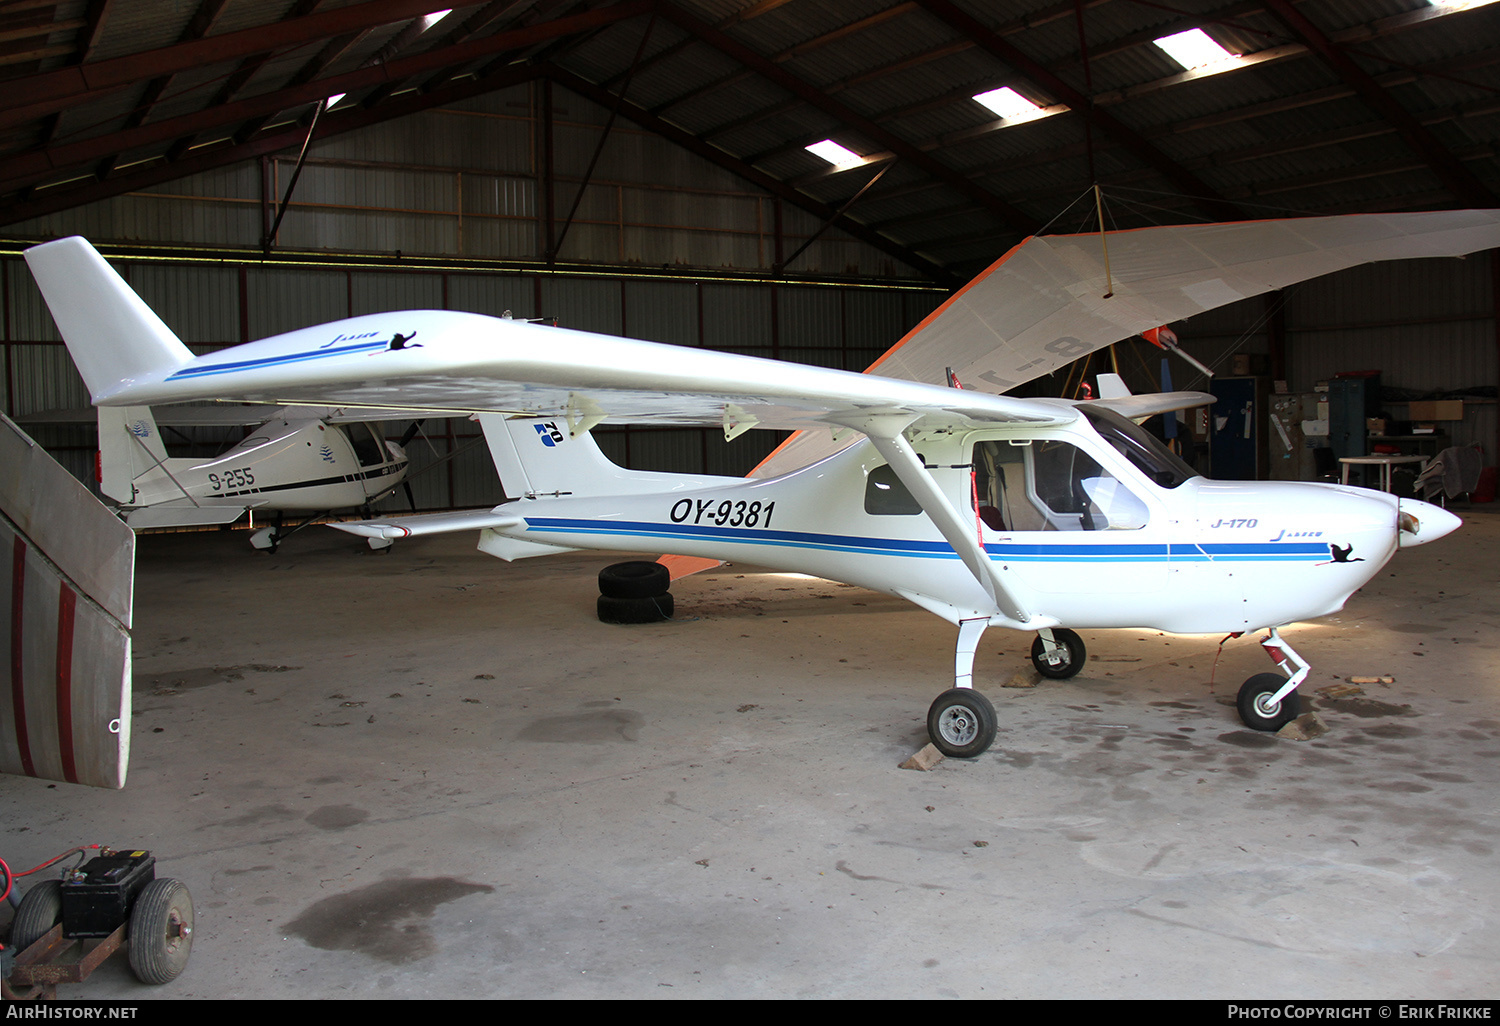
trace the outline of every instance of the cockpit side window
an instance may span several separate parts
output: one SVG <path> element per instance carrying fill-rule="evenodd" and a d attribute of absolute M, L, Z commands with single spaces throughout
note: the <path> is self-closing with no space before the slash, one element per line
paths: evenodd
<path fill-rule="evenodd" d="M 1024 446 L 1012 445 L 1008 440 L 980 441 L 974 448 L 975 489 L 979 516 L 995 530 L 1028 531 L 1066 530 L 1071 531 L 1131 530 L 1145 527 L 1149 514 L 1143 502 L 1087 453 L 1067 441 L 1037 439 Z M 996 513 L 1002 526 L 995 526 Z"/>
<path fill-rule="evenodd" d="M 1100 435 L 1156 485 L 1166 488 L 1173 488 L 1198 475 L 1196 471 L 1161 442 L 1138 425 L 1115 412 L 1084 403 L 1077 407 Z"/>
<path fill-rule="evenodd" d="M 922 513 L 922 508 L 889 465 L 882 465 L 869 472 L 867 476 L 864 504 L 865 512 L 872 515 L 914 515 Z"/>
<path fill-rule="evenodd" d="M 376 466 L 385 462 L 384 448 L 373 433 L 370 424 L 355 422 L 347 425 L 348 435 L 359 463 L 364 467 Z"/>
<path fill-rule="evenodd" d="M 1030 446 L 1018 446 L 1002 441 L 980 441 L 973 449 L 974 496 L 978 516 L 994 531 L 1037 531 L 1051 529 L 1046 517 L 1029 498 L 1026 454 Z"/>

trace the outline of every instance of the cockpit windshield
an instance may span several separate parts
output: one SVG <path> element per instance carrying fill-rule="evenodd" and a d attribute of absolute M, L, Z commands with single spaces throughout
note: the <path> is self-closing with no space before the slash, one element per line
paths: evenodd
<path fill-rule="evenodd" d="M 1171 489 L 1192 478 L 1200 475 L 1156 438 L 1131 421 L 1111 410 L 1084 403 L 1076 407 L 1090 422 L 1097 432 L 1151 481 L 1161 487 Z"/>

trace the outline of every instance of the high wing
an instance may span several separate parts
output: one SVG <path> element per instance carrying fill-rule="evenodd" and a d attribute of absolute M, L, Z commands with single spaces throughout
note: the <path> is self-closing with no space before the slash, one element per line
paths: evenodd
<path fill-rule="evenodd" d="M 863 429 L 872 418 L 901 418 L 907 426 L 935 429 L 996 422 L 1067 423 L 1077 415 L 1068 407 L 725 353 L 639 341 L 455 311 L 403 311 L 367 315 L 296 331 L 195 357 L 83 239 L 73 237 L 30 248 L 26 257 L 95 404 L 105 406 L 145 406 L 215 399 L 298 406 L 308 405 L 440 413 L 484 412 L 556 417 L 578 432 L 602 422 L 722 426 L 730 434 L 755 426 L 792 429 L 826 427 Z"/>
<path fill-rule="evenodd" d="M 1146 330 L 1301 281 L 1365 263 L 1396 259 L 1462 255 L 1500 245 L 1500 210 L 1463 210 L 1299 218 L 1216 224 L 1165 226 L 1116 232 L 1032 237 L 1017 245 L 937 309 L 869 367 L 866 373 L 914 381 L 941 382 L 950 367 L 965 386 L 1002 392 L 1054 370 L 1096 350 Z M 768 478 L 811 463 L 842 447 L 825 433 L 791 438 L 752 474 Z"/>
<path fill-rule="evenodd" d="M 137 405 L 214 397 L 271 403 L 334 405 L 353 413 L 362 407 L 387 408 L 399 400 L 409 412 L 484 412 L 556 417 L 577 431 L 602 423 L 718 425 L 732 433 L 753 426 L 787 429 L 857 427 L 873 415 L 905 415 L 925 430 L 998 422 L 1065 423 L 1074 417 L 1071 411 L 1026 400 L 725 353 L 671 346 L 451 311 L 418 311 L 368 316 L 284 334 L 118 380 L 93 397 L 102 405 Z M 423 339 L 421 346 L 390 350 L 389 340 L 399 334 Z M 375 339 L 375 343 L 340 344 L 349 335 Z"/>
<path fill-rule="evenodd" d="M 156 424 L 161 427 L 187 428 L 254 427 L 273 419 L 320 420 L 332 424 L 356 422 L 413 420 L 433 417 L 429 411 L 388 408 L 283 407 L 278 409 L 259 404 L 238 404 L 217 403 L 210 405 L 183 405 L 158 407 L 151 411 Z M 21 415 L 13 419 L 20 424 L 94 424 L 98 415 L 93 408 L 44 410 Z"/>

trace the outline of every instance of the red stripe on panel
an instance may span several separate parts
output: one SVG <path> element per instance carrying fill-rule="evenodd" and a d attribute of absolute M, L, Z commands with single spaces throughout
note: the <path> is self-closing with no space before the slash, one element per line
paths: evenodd
<path fill-rule="evenodd" d="M 71 698 L 71 661 L 73 645 L 76 594 L 66 583 L 60 581 L 57 635 L 56 674 L 56 720 L 64 778 L 71 783 L 78 783 L 75 760 Z"/>
<path fill-rule="evenodd" d="M 23 773 L 29 776 L 36 776 L 29 746 L 26 718 L 22 652 L 23 644 L 23 615 L 25 572 L 27 546 L 18 534 L 14 539 L 13 553 L 10 672 L 10 681 L 15 732 Z"/>

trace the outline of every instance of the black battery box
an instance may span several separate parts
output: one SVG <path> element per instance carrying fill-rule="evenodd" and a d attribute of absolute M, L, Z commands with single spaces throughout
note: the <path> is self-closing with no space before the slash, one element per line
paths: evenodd
<path fill-rule="evenodd" d="M 64 875 L 61 884 L 63 937 L 72 939 L 105 938 L 128 921 L 130 910 L 141 891 L 155 879 L 155 857 L 147 851 L 107 851 Z"/>

